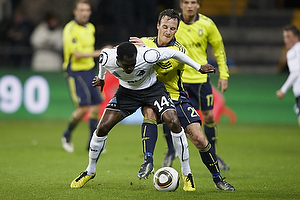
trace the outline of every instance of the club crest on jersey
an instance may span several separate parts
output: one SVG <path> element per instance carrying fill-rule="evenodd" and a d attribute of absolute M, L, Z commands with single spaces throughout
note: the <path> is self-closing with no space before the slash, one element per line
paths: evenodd
<path fill-rule="evenodd" d="M 136 76 L 142 76 L 146 73 L 145 72 L 144 70 L 142 70 L 138 71 L 135 75 Z"/>
<path fill-rule="evenodd" d="M 203 29 L 198 29 L 198 35 L 201 36 L 203 35 Z"/>

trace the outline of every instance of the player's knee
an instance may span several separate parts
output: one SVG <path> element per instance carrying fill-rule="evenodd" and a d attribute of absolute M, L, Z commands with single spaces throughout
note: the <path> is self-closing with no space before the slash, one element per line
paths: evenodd
<path fill-rule="evenodd" d="M 165 122 L 171 131 L 177 133 L 181 132 L 181 126 L 179 121 L 177 117 L 177 120 L 176 118 L 172 118 L 170 119 L 166 122 Z"/>
<path fill-rule="evenodd" d="M 98 124 L 96 131 L 96 135 L 99 137 L 101 137 L 106 136 L 111 128 L 110 128 L 108 124 L 102 124 L 104 123 L 100 124 L 102 123 Z"/>

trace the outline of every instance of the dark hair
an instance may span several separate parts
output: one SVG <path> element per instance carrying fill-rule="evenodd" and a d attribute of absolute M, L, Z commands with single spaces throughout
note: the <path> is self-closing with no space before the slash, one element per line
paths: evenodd
<path fill-rule="evenodd" d="M 200 4 L 200 0 L 197 0 L 197 3 Z M 183 3 L 183 0 L 180 0 L 180 3 Z"/>
<path fill-rule="evenodd" d="M 161 19 L 165 16 L 169 17 L 169 19 L 177 19 L 178 21 L 177 28 L 178 28 L 180 20 L 179 13 L 173 9 L 165 9 L 167 10 L 162 10 L 164 11 L 160 12 L 158 19 L 158 22 L 156 23 L 160 24 L 161 23 Z"/>
<path fill-rule="evenodd" d="M 130 42 L 124 42 L 120 44 L 117 48 L 117 55 L 121 60 L 125 57 L 123 56 L 128 56 L 126 57 L 131 58 L 135 55 L 133 54 L 137 54 L 137 49 L 135 45 Z"/>
<path fill-rule="evenodd" d="M 296 26 L 292 25 L 288 25 L 284 27 L 283 30 L 286 31 L 292 31 L 293 34 L 299 37 L 300 37 L 300 32 L 298 28 Z"/>
<path fill-rule="evenodd" d="M 76 0 L 74 3 L 74 9 L 76 9 L 78 4 L 81 3 L 85 3 L 90 5 L 91 7 L 91 4 L 89 0 Z"/>

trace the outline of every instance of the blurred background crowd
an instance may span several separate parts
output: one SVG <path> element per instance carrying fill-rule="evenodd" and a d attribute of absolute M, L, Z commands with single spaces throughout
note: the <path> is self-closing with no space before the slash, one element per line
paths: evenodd
<path fill-rule="evenodd" d="M 287 72 L 282 36 L 282 27 L 288 24 L 293 24 L 300 27 L 300 1 L 295 0 L 202 0 L 199 12 L 210 17 L 217 25 L 223 37 L 229 63 L 230 69 L 243 72 L 249 70 L 276 72 Z M 0 68 L 32 69 L 38 71 L 61 71 L 62 55 L 62 27 L 73 18 L 73 0 L 0 0 Z M 110 44 L 114 45 L 128 40 L 130 36 L 154 36 L 156 32 L 156 23 L 159 12 L 167 8 L 174 8 L 180 12 L 179 0 L 91 0 L 93 13 L 90 20 L 96 26 L 96 48 L 100 48 L 105 45 Z M 47 57 L 49 62 L 41 62 L 43 57 Z M 209 59 L 213 62 L 213 55 Z"/>

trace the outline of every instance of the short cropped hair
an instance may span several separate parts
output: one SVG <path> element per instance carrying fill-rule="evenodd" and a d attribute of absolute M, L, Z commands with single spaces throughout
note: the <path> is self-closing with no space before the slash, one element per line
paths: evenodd
<path fill-rule="evenodd" d="M 178 22 L 177 27 L 178 28 L 180 20 L 179 13 L 173 9 L 165 9 L 167 10 L 163 10 L 162 13 L 161 11 L 158 18 L 158 22 L 156 23 L 160 24 L 161 23 L 161 19 L 165 16 L 169 17 L 169 19 L 177 19 Z"/>
<path fill-rule="evenodd" d="M 197 3 L 200 4 L 200 0 L 197 0 Z M 183 3 L 183 0 L 180 0 L 180 3 Z"/>
<path fill-rule="evenodd" d="M 91 4 L 89 0 L 76 0 L 74 3 L 74 9 L 76 9 L 78 4 L 81 3 L 85 3 L 90 5 L 91 7 Z"/>
<path fill-rule="evenodd" d="M 292 25 L 288 25 L 284 27 L 283 30 L 286 31 L 292 31 L 293 34 L 299 37 L 300 37 L 300 32 L 298 28 L 296 26 Z"/>
<path fill-rule="evenodd" d="M 120 44 L 117 48 L 117 54 L 118 58 L 122 60 L 124 57 L 125 56 L 129 57 L 127 58 L 132 58 L 136 53 L 137 55 L 137 49 L 135 45 L 130 42 L 124 42 Z"/>

